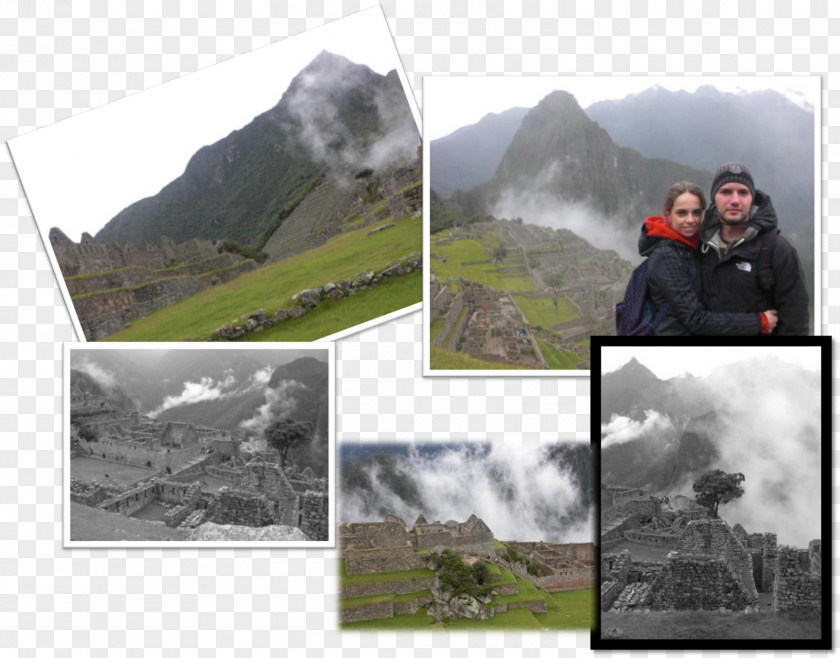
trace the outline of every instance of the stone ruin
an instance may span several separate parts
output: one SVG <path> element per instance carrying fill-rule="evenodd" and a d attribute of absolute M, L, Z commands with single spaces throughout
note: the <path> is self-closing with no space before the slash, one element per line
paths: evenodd
<path fill-rule="evenodd" d="M 448 284 L 442 284 L 434 277 L 431 284 L 431 321 L 441 320 L 444 326 L 436 335 L 433 346 L 463 353 L 474 358 L 490 361 L 544 369 L 548 367 L 527 321 L 511 295 L 498 293 L 492 289 L 463 279 L 459 280 L 460 292 L 450 293 Z"/>
<path fill-rule="evenodd" d="M 693 507 L 669 498 L 661 498 L 661 508 L 651 513 L 645 491 L 618 487 L 605 491 L 602 484 L 602 547 L 616 544 L 616 532 L 621 534 L 619 540 L 673 547 L 663 562 L 633 562 L 628 549 L 618 553 L 603 552 L 601 558 L 601 610 L 620 612 L 645 609 L 716 609 L 758 611 L 757 603 L 760 592 L 772 592 L 773 611 L 792 608 L 821 609 L 821 541 L 814 539 L 806 550 L 777 545 L 775 533 L 749 533 L 738 523 L 733 529 L 722 519 L 676 517 L 664 532 L 650 529 L 652 519 L 667 518 Z M 605 519 L 610 520 L 620 519 L 620 525 L 604 526 Z M 654 537 L 667 538 L 667 542 L 650 541 Z"/>
<path fill-rule="evenodd" d="M 537 585 L 550 592 L 591 588 L 595 586 L 595 563 L 593 543 L 581 543 L 559 544 L 544 542 L 505 542 L 524 554 L 533 562 L 540 564 L 547 573 L 546 575 L 532 577 L 531 580 Z"/>
<path fill-rule="evenodd" d="M 125 328 L 129 322 L 210 287 L 233 279 L 257 267 L 257 262 L 233 253 L 218 250 L 210 240 L 193 239 L 178 245 L 168 237 L 161 237 L 158 244 L 148 244 L 140 248 L 127 244 L 123 246 L 98 241 L 86 232 L 79 243 L 75 243 L 56 227 L 49 232 L 49 239 L 73 305 L 87 340 L 98 340 Z"/>
<path fill-rule="evenodd" d="M 126 463 L 149 471 L 149 475 L 127 489 L 108 483 L 84 483 L 71 478 L 71 501 L 127 516 L 139 516 L 144 509 L 163 508 L 153 517 L 172 527 L 195 527 L 205 522 L 227 525 L 259 527 L 281 525 L 298 528 L 314 541 L 328 540 L 329 500 L 326 480 L 317 478 L 309 467 L 298 473 L 293 466 L 281 469 L 276 451 L 252 456 L 240 451 L 240 440 L 228 431 L 196 426 L 190 423 L 158 422 L 135 412 L 121 415 L 113 410 L 95 413 L 91 410 L 104 409 L 94 397 L 76 393 L 71 404 L 71 417 L 74 423 L 90 424 L 101 434 L 98 441 L 89 441 L 76 436 L 74 454 L 116 463 Z M 229 483 L 214 492 L 204 490 L 203 480 L 208 476 Z"/>
<path fill-rule="evenodd" d="M 482 519 L 472 514 L 465 522 L 430 522 L 421 513 L 411 528 L 396 515 L 389 515 L 381 522 L 342 523 L 338 527 L 338 549 L 347 576 L 398 573 L 419 570 L 409 577 L 359 579 L 341 584 L 341 599 L 346 603 L 340 607 L 340 619 L 343 623 L 414 614 L 424 607 L 437 619 L 441 615 L 484 619 L 517 607 L 525 607 L 535 613 L 546 613 L 545 599 L 538 597 L 512 601 L 499 601 L 498 596 L 520 594 L 518 582 L 498 582 L 493 588 L 493 593 L 484 601 L 472 600 L 466 595 L 454 598 L 441 590 L 433 572 L 429 570 L 431 553 L 447 548 L 461 552 L 467 562 L 483 559 L 503 563 L 496 556 L 496 542 L 491 530 Z M 522 564 L 513 565 L 515 574 L 548 591 L 591 587 L 594 583 L 593 544 L 565 544 L 509 542 L 519 550 L 528 553 L 531 560 L 540 561 L 551 573 L 543 578 L 529 575 Z"/>
<path fill-rule="evenodd" d="M 382 573 L 422 568 L 427 558 L 416 552 L 440 546 L 487 557 L 495 556 L 495 546 L 492 532 L 481 519 L 472 514 L 464 524 L 453 521 L 427 523 L 421 514 L 416 523 L 410 530 L 402 520 L 394 516 L 389 516 L 382 522 L 342 523 L 339 527 L 339 557 L 345 558 L 345 568 L 348 575 L 363 573 Z"/>

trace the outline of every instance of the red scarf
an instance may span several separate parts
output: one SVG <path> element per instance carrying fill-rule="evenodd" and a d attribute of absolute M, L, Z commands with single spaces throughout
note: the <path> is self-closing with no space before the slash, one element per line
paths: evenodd
<path fill-rule="evenodd" d="M 666 219 L 660 216 L 648 216 L 645 221 L 645 227 L 649 236 L 669 239 L 681 243 L 694 249 L 698 249 L 700 242 L 699 232 L 689 239 L 683 236 L 670 227 Z"/>

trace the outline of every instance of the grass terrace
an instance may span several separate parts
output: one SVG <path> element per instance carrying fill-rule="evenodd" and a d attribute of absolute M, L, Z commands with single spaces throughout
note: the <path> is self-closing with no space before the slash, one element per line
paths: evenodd
<path fill-rule="evenodd" d="M 204 290 L 173 305 L 160 309 L 141 319 L 135 320 L 127 329 L 107 337 L 108 341 L 161 341 L 206 340 L 214 330 L 260 309 L 272 314 L 288 304 L 288 299 L 302 290 L 353 277 L 361 272 L 381 269 L 399 259 L 421 249 L 422 222 L 409 218 L 389 219 L 371 227 L 393 222 L 396 226 L 368 237 L 366 230 L 349 231 L 334 237 L 322 246 L 247 273 L 229 282 Z M 417 272 L 381 284 L 353 297 L 329 303 L 298 319 L 257 337 L 267 340 L 313 340 L 422 301 L 422 276 Z"/>

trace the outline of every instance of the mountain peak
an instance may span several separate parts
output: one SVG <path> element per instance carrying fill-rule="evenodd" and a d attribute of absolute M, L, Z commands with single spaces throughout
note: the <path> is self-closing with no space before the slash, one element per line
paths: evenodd
<path fill-rule="evenodd" d="M 631 357 L 631 359 L 622 366 L 613 371 L 604 373 L 602 376 L 624 381 L 628 380 L 634 382 L 634 386 L 644 382 L 660 382 L 659 378 L 648 368 L 644 365 L 635 357 Z"/>

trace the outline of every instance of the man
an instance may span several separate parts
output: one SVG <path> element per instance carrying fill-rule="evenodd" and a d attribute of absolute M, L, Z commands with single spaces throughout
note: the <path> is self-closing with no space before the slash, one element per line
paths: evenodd
<path fill-rule="evenodd" d="M 701 228 L 701 261 L 704 305 L 712 312 L 757 312 L 773 309 L 778 310 L 778 324 L 772 335 L 809 335 L 808 299 L 804 276 L 796 250 L 779 232 L 776 214 L 769 196 L 755 187 L 751 173 L 742 163 L 726 163 L 716 170 L 711 189 L 711 203 L 705 214 Z"/>

